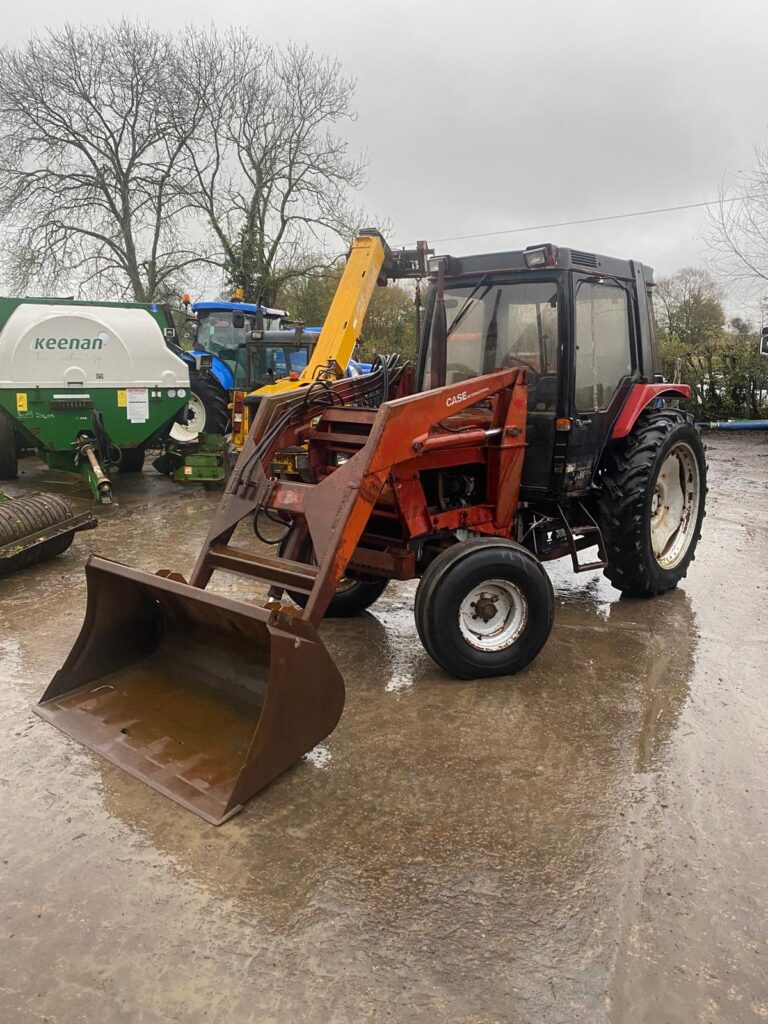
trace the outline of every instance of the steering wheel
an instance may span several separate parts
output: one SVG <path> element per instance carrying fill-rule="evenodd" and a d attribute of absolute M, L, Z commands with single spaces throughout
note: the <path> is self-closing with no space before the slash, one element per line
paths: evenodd
<path fill-rule="evenodd" d="M 446 382 L 449 373 L 454 372 L 460 374 L 460 379 L 452 382 L 453 383 L 459 383 L 461 379 L 470 379 L 478 376 L 478 372 L 465 364 L 457 363 L 451 363 L 446 366 Z"/>
<path fill-rule="evenodd" d="M 518 365 L 527 369 L 533 377 L 527 382 L 530 384 L 535 384 L 541 379 L 542 375 L 540 371 L 524 360 L 510 353 L 504 356 L 502 363 L 503 368 L 507 368 L 511 365 Z"/>

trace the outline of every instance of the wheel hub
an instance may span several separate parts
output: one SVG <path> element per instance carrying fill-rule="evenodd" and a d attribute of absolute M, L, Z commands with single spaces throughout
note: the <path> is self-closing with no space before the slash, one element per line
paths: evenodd
<path fill-rule="evenodd" d="M 195 441 L 204 428 L 206 419 L 206 412 L 204 403 L 194 392 L 190 392 L 188 402 L 185 408 L 186 418 L 186 424 L 175 423 L 171 430 L 171 438 L 183 442 Z"/>
<path fill-rule="evenodd" d="M 459 625 L 462 636 L 472 647 L 485 652 L 502 651 L 518 640 L 524 629 L 528 619 L 528 604 L 522 592 L 511 580 L 491 579 L 473 588 L 463 599 L 459 609 Z"/>
<path fill-rule="evenodd" d="M 650 515 L 651 546 L 658 564 L 665 569 L 672 569 L 683 559 L 693 541 L 698 517 L 700 493 L 699 468 L 693 451 L 688 444 L 681 442 L 670 449 L 660 467 L 651 500 Z"/>

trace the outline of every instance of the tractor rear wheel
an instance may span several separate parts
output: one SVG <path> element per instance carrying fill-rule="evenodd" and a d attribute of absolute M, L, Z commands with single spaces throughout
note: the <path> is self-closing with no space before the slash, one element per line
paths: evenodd
<path fill-rule="evenodd" d="M 185 443 L 197 440 L 200 433 L 223 435 L 227 432 L 229 422 L 228 395 L 210 375 L 190 369 L 189 400 L 185 408 L 186 420 L 185 424 L 175 423 L 171 429 L 171 437 L 175 440 Z"/>
<path fill-rule="evenodd" d="M 479 539 L 456 544 L 433 560 L 420 581 L 415 600 L 416 628 L 427 652 L 446 671 L 459 678 L 478 678 L 513 674 L 527 666 L 539 653 L 550 633 L 554 615 L 554 597 L 552 585 L 541 563 L 528 551 L 515 543 L 499 539 Z"/>
<path fill-rule="evenodd" d="M 371 576 L 366 578 L 344 577 L 340 580 L 325 613 L 325 618 L 350 618 L 361 614 L 377 601 L 388 585 L 389 579 Z M 308 594 L 287 590 L 288 594 L 294 602 L 302 608 L 306 606 L 308 599 Z M 309 559 L 312 564 L 316 564 L 310 543 L 306 542 L 300 560 L 305 562 Z M 278 553 L 282 557 L 287 541 L 287 534 L 280 544 Z"/>
<path fill-rule="evenodd" d="M 0 480 L 9 480 L 16 479 L 18 472 L 18 463 L 17 440 L 12 421 L 4 412 L 0 411 Z"/>
<path fill-rule="evenodd" d="M 604 544 L 603 558 L 609 564 L 603 571 L 612 584 L 628 596 L 650 597 L 672 590 L 686 574 L 700 537 L 706 493 L 706 463 L 704 447 L 691 417 L 675 408 L 644 413 L 627 439 L 608 452 L 602 480 L 602 490 L 598 502 L 598 517 Z"/>

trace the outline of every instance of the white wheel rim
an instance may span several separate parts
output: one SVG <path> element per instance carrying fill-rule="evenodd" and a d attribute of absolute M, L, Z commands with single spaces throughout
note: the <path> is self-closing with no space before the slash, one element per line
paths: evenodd
<path fill-rule="evenodd" d="M 459 629 L 464 640 L 474 648 L 483 652 L 498 652 L 506 649 L 517 641 L 525 628 L 528 618 L 528 602 L 520 589 L 511 581 L 500 579 L 490 579 L 470 590 L 462 601 L 459 610 Z"/>
<path fill-rule="evenodd" d="M 170 432 L 171 437 L 178 441 L 185 442 L 196 440 L 199 434 L 204 430 L 206 419 L 205 407 L 200 397 L 191 392 L 185 410 L 188 421 L 184 424 L 176 422 Z"/>
<path fill-rule="evenodd" d="M 692 449 L 688 444 L 681 442 L 673 447 L 667 454 L 659 470 L 651 499 L 650 522 L 651 545 L 658 564 L 665 569 L 673 569 L 682 561 L 693 542 L 698 515 L 700 499 L 700 479 L 698 463 Z"/>

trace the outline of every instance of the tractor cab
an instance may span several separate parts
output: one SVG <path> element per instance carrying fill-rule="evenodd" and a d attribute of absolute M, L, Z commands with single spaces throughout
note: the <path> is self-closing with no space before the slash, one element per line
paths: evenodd
<path fill-rule="evenodd" d="M 194 317 L 193 355 L 210 355 L 212 373 L 226 390 L 255 386 L 256 381 L 266 382 L 271 373 L 276 378 L 289 375 L 292 370 L 301 371 L 306 364 L 310 346 L 308 342 L 293 345 L 295 335 L 278 329 L 287 315 L 285 311 L 239 302 L 218 302 L 196 302 L 190 307 Z M 258 359 L 249 354 L 249 344 L 255 341 L 258 345 Z"/>
<path fill-rule="evenodd" d="M 651 304 L 652 270 L 642 264 L 546 244 L 512 252 L 456 258 L 448 256 L 430 260 L 431 282 L 425 309 L 425 324 L 418 368 L 419 388 L 425 390 L 466 381 L 497 370 L 517 366 L 525 368 L 528 394 L 527 436 L 528 446 L 522 484 L 525 492 L 538 497 L 577 493 L 589 488 L 611 430 L 635 382 L 653 382 L 658 369 Z"/>

